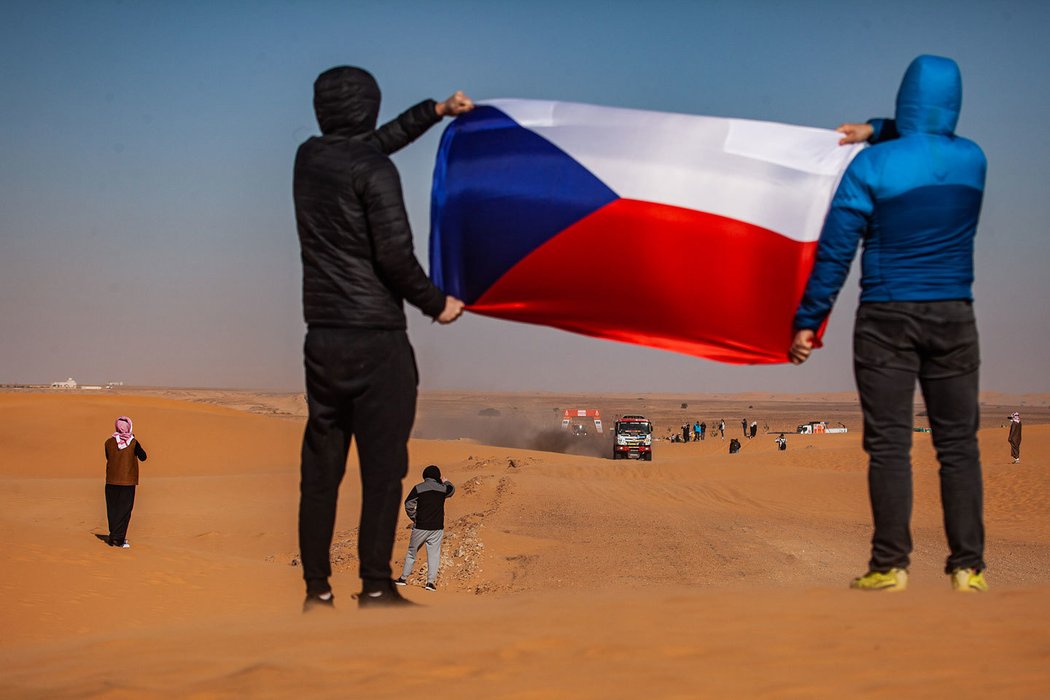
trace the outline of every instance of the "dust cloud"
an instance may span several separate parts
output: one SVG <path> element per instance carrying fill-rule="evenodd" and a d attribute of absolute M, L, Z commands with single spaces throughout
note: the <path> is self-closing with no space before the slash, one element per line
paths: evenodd
<path fill-rule="evenodd" d="M 560 426 L 560 417 L 557 425 L 543 424 L 524 416 L 496 415 L 484 412 L 473 416 L 421 416 L 412 435 L 426 439 L 454 439 L 465 438 L 487 445 L 585 456 L 612 457 L 612 438 L 608 430 L 600 435 L 593 429 L 586 435 L 576 436 Z"/>

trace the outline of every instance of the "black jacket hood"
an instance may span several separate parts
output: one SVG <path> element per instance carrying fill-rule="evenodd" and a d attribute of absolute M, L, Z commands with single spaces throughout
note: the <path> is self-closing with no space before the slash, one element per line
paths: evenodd
<path fill-rule="evenodd" d="M 368 72 L 360 68 L 349 66 L 338 66 L 330 69 L 319 75 L 314 84 L 314 109 L 322 133 L 352 136 L 368 133 L 375 130 L 381 101 L 380 89 L 374 77 Z"/>

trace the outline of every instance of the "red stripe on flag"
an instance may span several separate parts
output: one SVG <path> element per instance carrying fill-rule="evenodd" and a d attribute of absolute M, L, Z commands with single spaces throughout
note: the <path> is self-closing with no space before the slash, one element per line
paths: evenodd
<path fill-rule="evenodd" d="M 603 207 L 546 242 L 505 273 L 469 309 L 480 314 L 559 328 L 591 336 L 649 346 L 731 363 L 785 363 L 792 336 L 792 321 L 816 253 L 816 243 L 796 242 L 767 229 L 717 215 L 643 201 L 620 199 Z"/>

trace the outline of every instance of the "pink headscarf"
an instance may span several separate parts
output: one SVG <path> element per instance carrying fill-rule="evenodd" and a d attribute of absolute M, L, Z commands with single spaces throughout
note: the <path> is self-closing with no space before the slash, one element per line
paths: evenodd
<path fill-rule="evenodd" d="M 126 416 L 121 416 L 116 419 L 115 424 L 116 432 L 111 436 L 116 438 L 118 449 L 122 450 L 126 448 L 134 438 L 132 420 Z"/>
<path fill-rule="evenodd" d="M 1011 416 L 1011 421 L 1020 423 L 1020 416 L 1018 412 L 1014 412 Z"/>

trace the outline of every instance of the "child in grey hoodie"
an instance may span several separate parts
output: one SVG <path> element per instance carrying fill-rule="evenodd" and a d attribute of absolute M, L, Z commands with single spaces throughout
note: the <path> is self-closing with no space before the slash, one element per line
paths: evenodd
<path fill-rule="evenodd" d="M 429 591 L 437 591 L 435 583 L 440 565 L 440 555 L 444 526 L 444 501 L 453 495 L 455 488 L 451 482 L 442 478 L 439 467 L 430 464 L 423 471 L 423 481 L 412 488 L 404 503 L 406 513 L 413 523 L 409 544 L 402 575 L 394 583 L 400 586 L 407 585 L 407 578 L 411 575 L 414 565 L 417 551 L 425 544 L 427 549 L 427 581 L 425 589 Z"/>

